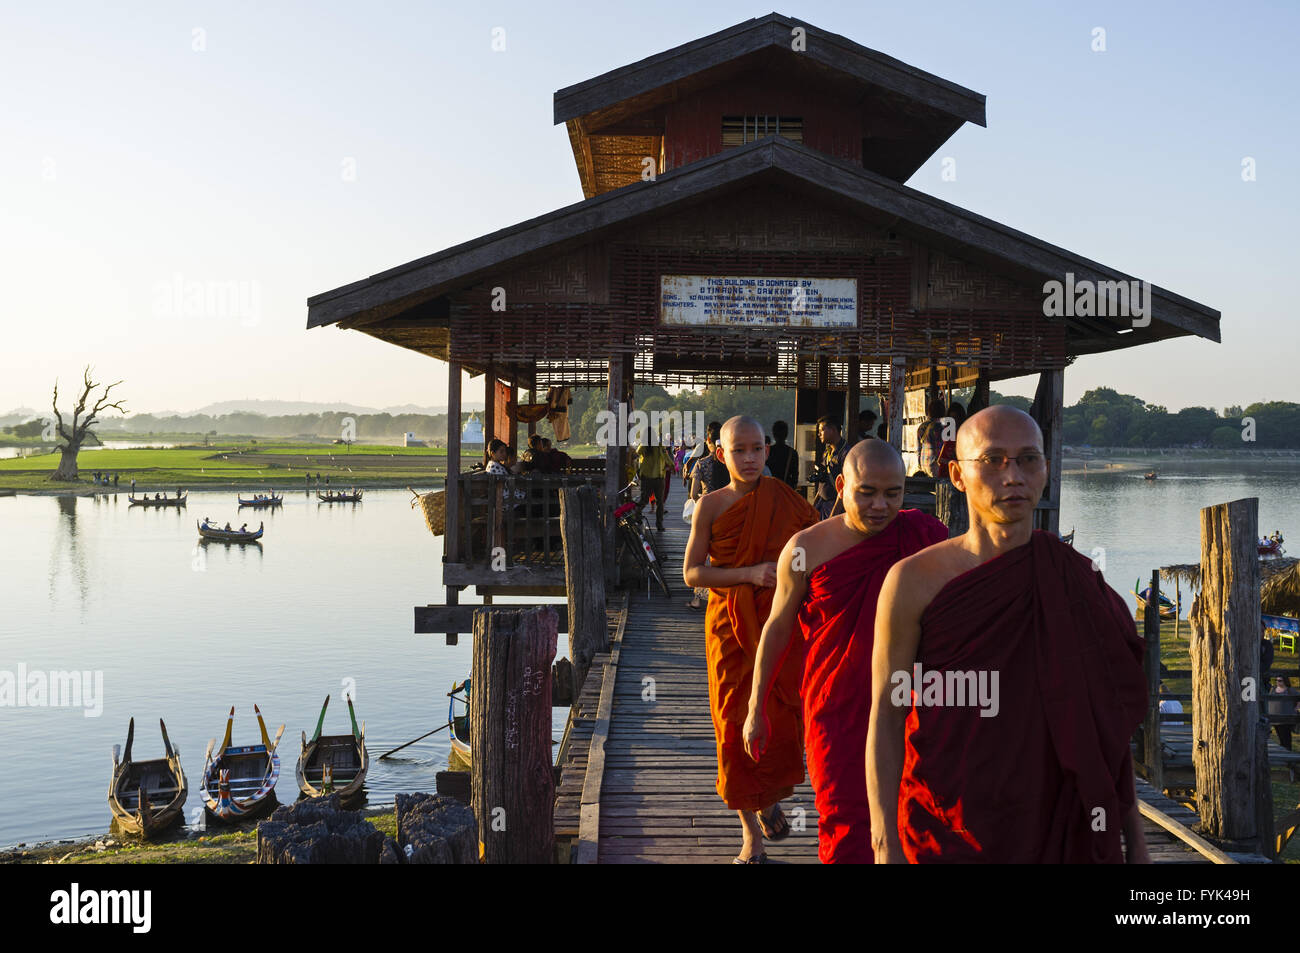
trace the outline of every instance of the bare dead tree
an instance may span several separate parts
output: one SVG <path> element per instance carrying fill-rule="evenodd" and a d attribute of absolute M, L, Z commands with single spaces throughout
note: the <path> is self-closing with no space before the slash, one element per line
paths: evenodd
<path fill-rule="evenodd" d="M 122 405 L 124 399 L 110 401 L 109 396 L 112 389 L 123 382 L 118 381 L 106 386 L 87 413 L 87 405 L 93 391 L 100 385 L 91 379 L 92 368 L 88 365 L 84 370 L 83 390 L 74 409 L 71 424 L 66 424 L 58 406 L 58 384 L 56 379 L 53 395 L 53 409 L 57 423 L 56 432 L 61 442 L 56 446 L 61 454 L 59 466 L 51 477 L 53 481 L 69 482 L 78 480 L 77 457 L 83 443 L 101 411 L 112 408 L 124 413 Z"/>

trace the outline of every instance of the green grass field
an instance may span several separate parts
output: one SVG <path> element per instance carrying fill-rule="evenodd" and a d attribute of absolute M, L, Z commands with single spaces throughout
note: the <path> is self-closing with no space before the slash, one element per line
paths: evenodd
<path fill-rule="evenodd" d="M 1173 622 L 1161 623 L 1161 660 L 1169 670 L 1190 672 L 1190 624 L 1184 619 L 1179 625 L 1179 637 L 1175 639 Z M 1272 782 L 1275 819 L 1280 819 L 1300 806 L 1300 783 L 1276 780 Z M 1296 669 L 1300 659 L 1296 653 L 1278 649 L 1273 664 L 1275 669 Z M 1190 676 L 1163 679 L 1169 692 L 1175 694 L 1188 694 L 1192 691 Z M 1288 863 L 1300 863 L 1300 835 L 1289 842 L 1280 859 Z M 1190 702 L 1183 700 L 1184 710 L 1189 710 Z M 1138 622 L 1140 632 L 1142 623 Z"/>
<path fill-rule="evenodd" d="M 133 477 L 141 490 L 224 485 L 295 487 L 308 485 L 306 475 L 329 477 L 331 485 L 390 486 L 418 483 L 426 487 L 436 478 L 440 481 L 445 471 L 445 449 L 369 445 L 337 446 L 318 444 L 282 442 L 227 444 L 199 447 L 82 450 L 77 460 L 81 479 L 76 484 L 56 483 L 48 479 L 58 466 L 59 454 L 52 453 L 31 457 L 0 459 L 0 490 L 31 491 L 85 490 L 95 488 L 90 474 L 96 470 L 120 473 L 119 490 L 128 488 Z"/>

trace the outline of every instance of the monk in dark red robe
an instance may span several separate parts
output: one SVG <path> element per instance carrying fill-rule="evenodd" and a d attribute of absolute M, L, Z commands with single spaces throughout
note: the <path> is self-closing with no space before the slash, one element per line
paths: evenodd
<path fill-rule="evenodd" d="M 775 560 L 790 536 L 817 521 L 816 511 L 783 481 L 761 475 L 767 451 L 761 426 L 749 417 L 734 417 L 724 425 L 718 452 L 730 475 L 730 484 L 701 497 L 693 516 L 691 533 L 684 560 L 683 575 L 687 586 L 710 586 L 705 632 L 711 708 L 718 758 L 717 790 L 728 807 L 739 812 L 744 839 L 737 863 L 765 863 L 762 836 L 778 839 L 790 831 L 778 805 L 804 778 L 798 668 L 792 666 L 773 688 L 771 751 L 759 764 L 745 752 L 742 736 L 759 639 L 773 599 L 776 571 Z"/>
<path fill-rule="evenodd" d="M 820 859 L 825 863 L 872 863 L 865 767 L 865 750 L 871 699 L 871 659 L 877 598 L 888 569 L 900 559 L 949 536 L 942 522 L 916 510 L 901 510 L 906 472 L 900 454 L 886 442 L 869 438 L 851 447 L 835 489 L 845 511 L 793 536 L 779 557 L 777 593 L 760 644 L 745 732 L 747 751 L 761 763 L 767 735 L 767 693 L 775 674 L 802 667 L 801 691 L 808 770 L 816 797 Z"/>
<path fill-rule="evenodd" d="M 868 780 L 874 846 L 878 862 L 1116 863 L 1148 861 L 1135 792 L 1128 738 L 1147 710 L 1141 641 L 1123 602 L 1087 560 L 1051 534 L 1032 530 L 1033 511 L 1048 477 L 1041 433 L 1031 416 L 1001 404 L 972 416 L 957 433 L 957 457 L 948 470 L 955 486 L 967 494 L 970 531 L 898 562 L 886 578 L 878 606 L 873 665 L 874 702 L 868 741 Z"/>

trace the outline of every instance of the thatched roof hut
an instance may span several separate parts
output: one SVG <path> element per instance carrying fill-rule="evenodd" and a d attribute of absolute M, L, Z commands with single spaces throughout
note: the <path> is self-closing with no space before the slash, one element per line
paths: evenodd
<path fill-rule="evenodd" d="M 1288 558 L 1265 561 L 1261 567 L 1263 569 L 1271 564 L 1283 564 L 1266 576 L 1261 589 L 1261 607 L 1264 614 L 1300 616 L 1300 560 Z"/>
<path fill-rule="evenodd" d="M 1260 560 L 1261 582 L 1261 608 L 1266 615 L 1300 615 L 1300 560 L 1291 556 Z M 1193 591 L 1200 588 L 1200 567 L 1199 563 L 1162 566 L 1160 572 L 1163 578 L 1181 584 L 1187 584 Z"/>

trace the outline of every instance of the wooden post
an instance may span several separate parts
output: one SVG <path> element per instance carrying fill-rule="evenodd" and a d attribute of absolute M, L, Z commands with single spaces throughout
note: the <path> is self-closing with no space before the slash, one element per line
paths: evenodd
<path fill-rule="evenodd" d="M 1222 839 L 1251 841 L 1261 837 L 1256 810 L 1260 795 L 1256 733 L 1261 715 L 1260 652 L 1261 627 L 1260 576 L 1257 551 L 1258 499 L 1250 498 L 1201 509 L 1201 591 L 1190 618 L 1191 636 L 1193 747 L 1198 809 L 1204 834 Z"/>
<path fill-rule="evenodd" d="M 1148 697 L 1148 711 L 1143 727 L 1143 745 L 1140 754 L 1146 768 L 1147 779 L 1157 791 L 1163 791 L 1163 758 L 1161 748 L 1161 731 L 1159 705 L 1160 657 L 1159 571 L 1155 569 L 1152 573 L 1150 596 L 1143 613 L 1145 647 L 1144 666 L 1147 681 Z"/>
<path fill-rule="evenodd" d="M 458 563 L 460 558 L 461 506 L 459 476 L 460 471 L 462 367 L 459 362 L 451 361 L 448 366 L 449 379 L 448 388 L 448 426 L 445 489 L 445 506 L 444 563 Z M 446 605 L 458 605 L 459 588 L 449 586 L 446 590 Z M 458 632 L 446 632 L 445 637 L 447 645 L 458 645 Z"/>
<path fill-rule="evenodd" d="M 484 377 L 485 410 L 484 415 L 484 440 L 485 448 L 497 434 L 496 403 L 497 377 L 494 364 L 490 363 Z"/>
<path fill-rule="evenodd" d="M 536 402 L 536 389 L 534 386 L 530 386 L 528 390 L 528 403 L 532 404 Z M 527 426 L 529 430 L 527 430 L 529 437 L 533 436 L 536 432 L 536 421 L 529 421 Z"/>
<path fill-rule="evenodd" d="M 891 361 L 890 392 L 890 413 L 888 431 L 888 440 L 901 454 L 903 446 L 902 442 L 904 421 L 904 405 L 906 382 L 906 359 L 902 357 L 893 357 Z"/>
<path fill-rule="evenodd" d="M 1048 477 L 1043 499 L 1055 505 L 1043 513 L 1039 524 L 1041 528 L 1059 535 L 1059 513 L 1063 446 L 1062 441 L 1063 417 L 1063 369 L 1041 371 L 1033 405 L 1034 415 L 1043 433 L 1044 451 L 1048 466 Z"/>
<path fill-rule="evenodd" d="M 594 654 L 608 650 L 608 630 L 606 616 L 604 566 L 601 541 L 601 529 L 595 491 L 590 485 L 566 487 L 560 492 L 561 528 L 564 551 L 568 614 L 569 657 L 573 665 L 573 698 L 579 697 Z"/>
<path fill-rule="evenodd" d="M 947 525 L 950 538 L 964 534 L 969 528 L 969 517 L 966 495 L 944 479 L 935 483 L 936 507 L 935 516 Z"/>
<path fill-rule="evenodd" d="M 844 433 L 849 446 L 859 441 L 859 418 L 861 398 L 860 391 L 860 361 L 857 357 L 849 359 L 847 375 L 846 415 Z"/>
<path fill-rule="evenodd" d="M 610 509 L 617 506 L 617 494 L 621 487 L 620 456 L 620 445 L 623 441 L 623 435 L 615 434 L 605 447 L 606 466 L 605 479 L 605 505 Z M 607 390 L 607 410 L 615 421 L 621 420 L 620 408 L 623 398 L 622 362 L 620 357 L 612 356 L 609 360 Z M 616 524 L 611 518 L 607 523 L 605 535 L 605 552 L 611 556 L 607 563 L 607 568 L 614 570 L 610 580 L 616 580 L 616 567 L 612 567 Z"/>
<path fill-rule="evenodd" d="M 483 860 L 488 863 L 551 863 L 554 859 L 554 829 L 552 820 L 555 786 L 551 760 L 551 668 L 558 642 L 557 615 L 549 606 L 522 610 L 478 610 L 474 616 L 474 639 L 470 717 L 473 755 L 471 773 L 472 805 L 477 824 Z"/>
<path fill-rule="evenodd" d="M 513 457 L 518 451 L 518 407 L 519 389 L 516 382 L 512 381 L 508 399 L 509 426 L 508 433 L 508 444 L 510 453 Z"/>

